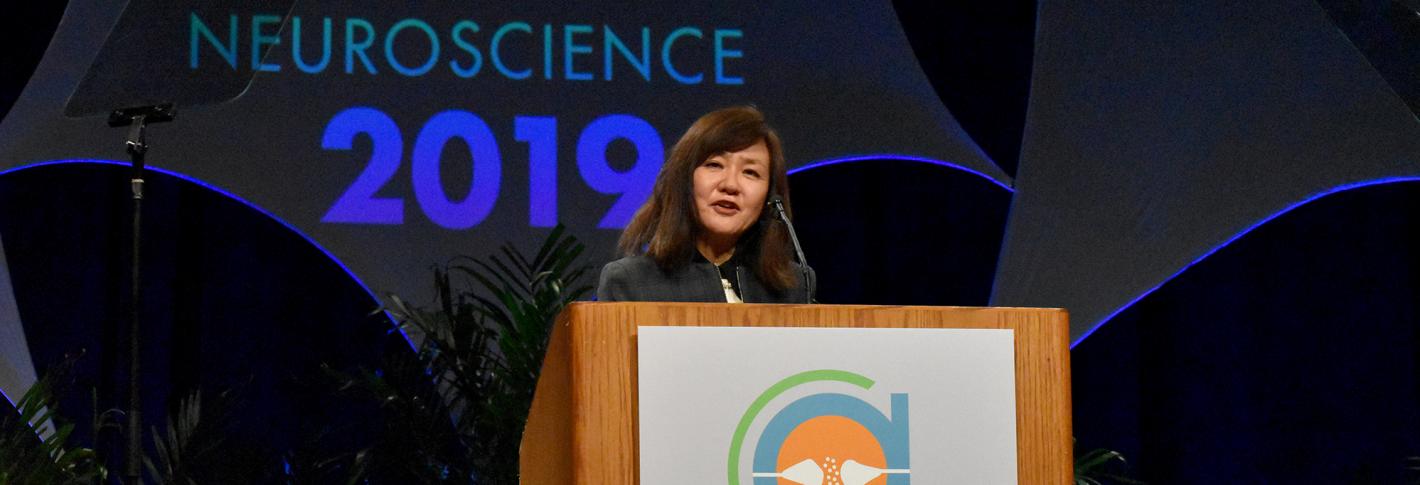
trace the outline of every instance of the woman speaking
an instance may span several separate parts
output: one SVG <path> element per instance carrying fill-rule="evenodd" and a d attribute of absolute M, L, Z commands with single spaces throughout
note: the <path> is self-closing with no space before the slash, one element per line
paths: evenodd
<path fill-rule="evenodd" d="M 650 199 L 640 208 L 622 235 L 618 245 L 625 257 L 607 264 L 602 270 L 597 290 L 599 301 L 625 301 L 795 303 L 810 301 L 803 275 L 812 280 L 812 271 L 802 271 L 793 261 L 788 231 L 766 211 L 766 202 L 776 195 L 788 204 L 787 170 L 778 136 L 766 123 L 762 114 L 754 107 L 732 107 L 712 112 L 698 119 L 672 148 L 658 176 Z"/>

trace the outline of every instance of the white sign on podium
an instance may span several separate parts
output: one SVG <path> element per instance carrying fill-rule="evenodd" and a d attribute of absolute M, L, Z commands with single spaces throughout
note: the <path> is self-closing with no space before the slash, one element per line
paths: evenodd
<path fill-rule="evenodd" d="M 1017 484 L 1014 344 L 1011 330 L 945 329 L 862 329 L 639 326 L 638 331 L 640 482 L 645 484 L 816 485 L 882 485 L 963 483 L 978 484 Z"/>

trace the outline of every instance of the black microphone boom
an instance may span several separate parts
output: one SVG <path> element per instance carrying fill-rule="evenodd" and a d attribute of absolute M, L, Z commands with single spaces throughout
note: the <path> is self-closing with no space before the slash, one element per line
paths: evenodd
<path fill-rule="evenodd" d="M 784 223 L 788 230 L 790 238 L 794 248 L 796 256 L 801 266 L 806 292 L 805 303 L 813 304 L 814 287 L 814 283 L 810 277 L 810 270 L 793 225 L 789 218 L 785 209 L 783 199 L 778 195 L 772 195 L 768 202 L 780 221 Z"/>

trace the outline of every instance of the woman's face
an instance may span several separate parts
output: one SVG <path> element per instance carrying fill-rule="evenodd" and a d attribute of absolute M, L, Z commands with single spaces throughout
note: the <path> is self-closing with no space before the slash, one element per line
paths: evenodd
<path fill-rule="evenodd" d="M 756 223 L 765 205 L 769 187 L 771 161 L 766 143 L 762 140 L 742 150 L 713 155 L 696 167 L 693 173 L 694 200 L 703 238 L 713 242 L 732 244 L 747 230 Z"/>

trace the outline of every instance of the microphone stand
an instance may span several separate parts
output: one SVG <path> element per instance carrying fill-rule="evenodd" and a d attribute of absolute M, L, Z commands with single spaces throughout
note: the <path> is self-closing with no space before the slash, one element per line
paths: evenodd
<path fill-rule="evenodd" d="M 797 258 L 800 264 L 806 290 L 805 303 L 809 304 L 813 304 L 814 284 L 810 277 L 810 270 L 793 225 L 788 216 L 783 204 L 783 199 L 778 195 L 773 195 L 769 201 L 779 220 L 785 224 L 789 233 L 795 252 Z"/>
<path fill-rule="evenodd" d="M 145 156 L 148 149 L 145 136 L 146 124 L 171 121 L 176 113 L 172 103 L 121 109 L 109 113 L 108 124 L 112 127 L 130 126 L 126 149 L 131 161 L 130 182 L 132 197 L 131 298 L 130 307 L 129 360 L 129 403 L 127 413 L 128 423 L 126 436 L 127 454 L 124 473 L 124 482 L 131 484 L 141 484 L 142 444 L 141 396 L 140 376 L 141 362 L 140 308 L 141 298 L 141 220 L 144 183 Z"/>

